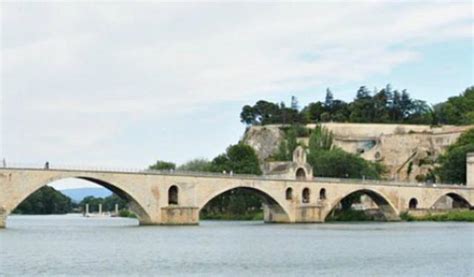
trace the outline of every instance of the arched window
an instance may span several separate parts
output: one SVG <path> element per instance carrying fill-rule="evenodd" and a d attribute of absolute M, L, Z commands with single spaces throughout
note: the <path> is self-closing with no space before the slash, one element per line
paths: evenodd
<path fill-rule="evenodd" d="M 305 203 L 309 203 L 310 201 L 310 192 L 309 188 L 304 188 L 302 192 L 302 202 Z"/>
<path fill-rule="evenodd" d="M 324 188 L 322 188 L 319 193 L 319 199 L 321 200 L 325 200 L 326 198 L 326 189 Z"/>
<path fill-rule="evenodd" d="M 412 198 L 409 202 L 409 209 L 416 209 L 417 207 L 418 202 L 416 198 Z"/>
<path fill-rule="evenodd" d="M 287 188 L 286 191 L 286 198 L 287 200 L 291 200 L 293 196 L 292 193 L 293 195 L 293 189 L 291 188 Z"/>
<path fill-rule="evenodd" d="M 299 168 L 296 172 L 296 179 L 298 180 L 302 180 L 306 179 L 306 174 L 304 169 L 303 168 Z"/>
<path fill-rule="evenodd" d="M 177 205 L 178 203 L 178 187 L 174 185 L 170 187 L 168 191 L 168 204 L 171 205 Z"/>

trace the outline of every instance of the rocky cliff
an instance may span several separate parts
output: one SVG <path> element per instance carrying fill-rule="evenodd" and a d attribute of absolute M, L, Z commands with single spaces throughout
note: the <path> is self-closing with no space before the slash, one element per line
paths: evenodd
<path fill-rule="evenodd" d="M 357 154 L 367 160 L 380 162 L 387 166 L 388 172 L 388 178 L 400 180 L 415 180 L 417 176 L 426 175 L 434 167 L 433 163 L 440 154 L 444 152 L 447 147 L 456 141 L 461 134 L 474 126 L 451 126 L 433 127 L 426 125 L 380 124 L 332 123 L 322 123 L 322 126 L 334 134 L 334 145 L 348 152 Z M 279 145 L 286 135 L 282 130 L 283 125 L 268 125 L 264 126 L 251 126 L 244 135 L 243 141 L 255 149 L 260 160 L 264 161 L 277 151 Z M 305 146 L 308 142 L 308 137 L 301 137 L 297 140 Z M 315 124 L 309 124 L 305 127 L 310 129 L 314 128 Z"/>

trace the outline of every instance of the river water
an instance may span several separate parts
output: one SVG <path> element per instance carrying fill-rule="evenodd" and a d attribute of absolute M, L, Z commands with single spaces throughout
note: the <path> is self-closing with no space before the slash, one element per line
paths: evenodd
<path fill-rule="evenodd" d="M 474 276 L 474 223 L 428 223 L 300 224 L 266 224 L 259 222 L 204 221 L 198 226 L 138 226 L 137 220 L 116 218 L 86 218 L 76 215 L 59 216 L 10 216 L 7 222 L 8 228 L 0 231 L 0 276 L 76 275 L 99 276 L 136 275 L 221 275 L 244 276 L 275 275 L 370 276 Z"/>

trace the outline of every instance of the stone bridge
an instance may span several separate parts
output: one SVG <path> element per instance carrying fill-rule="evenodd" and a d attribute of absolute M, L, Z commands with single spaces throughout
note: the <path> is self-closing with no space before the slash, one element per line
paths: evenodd
<path fill-rule="evenodd" d="M 110 190 L 129 201 L 131 209 L 137 214 L 140 224 L 144 225 L 163 224 L 198 224 L 200 210 L 213 198 L 232 189 L 240 188 L 249 190 L 260 196 L 264 204 L 264 222 L 287 223 L 301 223 L 324 222 L 329 213 L 337 207 L 343 198 L 357 192 L 365 193 L 377 204 L 388 220 L 398 220 L 400 214 L 411 209 L 431 209 L 438 200 L 444 196 L 448 195 L 463 207 L 472 207 L 474 203 L 474 182 L 472 176 L 468 177 L 468 186 L 438 185 L 430 186 L 410 183 L 378 182 L 373 181 L 307 178 L 291 179 L 275 176 L 207 175 L 187 173 L 139 172 L 126 172 L 50 169 L 12 168 L 0 168 L 0 227 L 5 227 L 7 217 L 21 202 L 38 189 L 54 181 L 69 178 L 76 178 L 91 181 Z M 470 169 L 474 166 L 472 155 Z"/>

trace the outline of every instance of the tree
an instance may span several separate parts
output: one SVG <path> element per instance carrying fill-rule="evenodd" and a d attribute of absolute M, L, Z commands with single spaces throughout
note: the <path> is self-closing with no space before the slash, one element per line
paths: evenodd
<path fill-rule="evenodd" d="M 261 199 L 253 192 L 243 189 L 234 189 L 220 195 L 211 200 L 202 210 L 202 218 L 212 218 L 217 219 L 221 218 L 236 219 L 250 219 L 254 217 L 256 213 L 261 213 L 262 205 Z M 228 147 L 226 152 L 214 158 L 211 164 L 211 171 L 218 172 L 226 171 L 227 173 L 232 172 L 239 174 L 251 174 L 262 175 L 259 165 L 258 158 L 254 150 L 251 146 L 240 143 Z"/>
<path fill-rule="evenodd" d="M 440 123 L 445 124 L 453 124 L 457 125 L 468 124 L 474 124 L 474 86 L 466 88 L 464 92 L 460 96 L 450 97 L 446 102 L 439 104 L 435 106 L 435 111 Z"/>
<path fill-rule="evenodd" d="M 354 154 L 349 153 L 337 148 L 330 150 L 309 151 L 308 161 L 313 167 L 314 176 L 324 177 L 347 178 L 359 178 L 379 179 L 385 171 L 384 167 L 380 164 L 367 161 L 360 157 Z"/>
<path fill-rule="evenodd" d="M 330 89 L 328 88 L 327 87 L 326 92 L 325 102 L 324 104 L 325 108 L 329 110 L 330 112 L 332 109 L 332 108 L 334 97 Z"/>
<path fill-rule="evenodd" d="M 374 122 L 374 114 L 375 110 L 374 103 L 369 91 L 362 85 L 357 92 L 356 99 L 351 103 L 350 108 L 351 109 L 350 120 L 353 122 Z"/>
<path fill-rule="evenodd" d="M 175 170 L 176 166 L 174 163 L 160 160 L 159 160 L 154 164 L 149 166 L 149 169 L 152 170 Z"/>
<path fill-rule="evenodd" d="M 273 158 L 278 161 L 291 161 L 295 150 L 300 144 L 298 143 L 297 138 L 301 136 L 308 136 L 309 130 L 305 127 L 300 125 L 294 124 L 289 128 L 285 129 L 285 137 L 280 143 L 277 151 Z"/>
<path fill-rule="evenodd" d="M 321 115 L 325 112 L 325 108 L 322 102 L 314 102 L 316 103 L 311 103 L 303 109 L 302 113 L 303 112 L 307 121 L 312 122 L 320 122 L 321 120 Z"/>
<path fill-rule="evenodd" d="M 292 96 L 291 99 L 291 109 L 297 111 L 299 110 L 299 107 L 297 98 L 294 96 Z"/>
<path fill-rule="evenodd" d="M 224 154 L 217 156 L 211 163 L 211 171 L 216 172 L 223 172 L 223 171 L 236 173 L 237 174 L 250 174 L 261 175 L 262 173 L 259 164 L 258 158 L 254 150 L 251 146 L 241 143 L 229 146 Z"/>
<path fill-rule="evenodd" d="M 256 120 L 254 112 L 254 109 L 249 105 L 245 105 L 242 109 L 242 111 L 240 115 L 241 121 L 242 122 L 248 125 L 256 124 Z"/>
<path fill-rule="evenodd" d="M 13 212 L 23 214 L 64 214 L 72 211 L 72 200 L 68 197 L 64 195 L 60 192 L 56 190 L 52 187 L 44 186 L 32 194 L 19 205 Z"/>
<path fill-rule="evenodd" d="M 449 183 L 456 183 L 454 184 L 466 183 L 466 157 L 467 153 L 474 152 L 474 128 L 469 130 L 460 136 L 455 144 L 450 145 L 445 153 L 438 158 L 439 166 L 435 171 L 435 174 L 439 177 L 442 182 Z"/>
<path fill-rule="evenodd" d="M 325 128 L 322 128 L 321 125 L 317 125 L 310 135 L 309 141 L 308 143 L 309 151 L 314 153 L 323 150 L 329 150 L 332 148 L 333 138 L 333 134 Z"/>
<path fill-rule="evenodd" d="M 178 170 L 185 171 L 202 172 L 206 172 L 211 171 L 211 162 L 205 159 L 193 159 L 183 164 L 178 167 Z"/>

